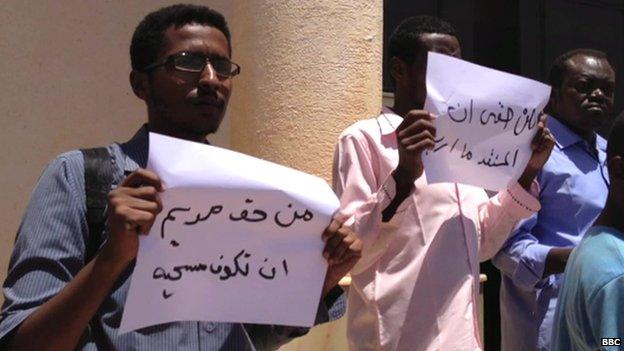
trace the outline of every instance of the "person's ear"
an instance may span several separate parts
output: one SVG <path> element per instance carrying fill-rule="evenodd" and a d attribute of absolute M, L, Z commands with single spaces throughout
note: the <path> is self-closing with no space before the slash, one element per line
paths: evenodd
<path fill-rule="evenodd" d="M 150 83 L 149 78 L 147 73 L 141 72 L 134 70 L 132 70 L 129 77 L 130 83 L 133 91 L 136 96 L 141 99 L 145 101 L 148 99 L 150 90 Z"/>
<path fill-rule="evenodd" d="M 406 75 L 407 75 L 407 66 L 404 61 L 395 56 L 390 59 L 390 73 L 396 82 L 400 82 L 404 80 Z"/>
<path fill-rule="evenodd" d="M 612 157 L 608 160 L 608 164 L 609 178 L 612 180 L 618 179 L 619 180 L 624 180 L 624 161 L 621 156 L 617 155 L 613 157 Z"/>

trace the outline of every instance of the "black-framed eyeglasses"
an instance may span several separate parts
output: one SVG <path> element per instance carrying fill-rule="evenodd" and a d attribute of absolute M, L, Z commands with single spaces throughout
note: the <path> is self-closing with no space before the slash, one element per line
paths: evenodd
<path fill-rule="evenodd" d="M 209 62 L 218 76 L 230 78 L 239 74 L 241 69 L 239 65 L 225 58 L 217 57 L 210 57 L 194 53 L 182 52 L 183 53 L 174 54 L 167 57 L 161 61 L 153 63 L 145 67 L 143 71 L 149 71 L 163 65 L 172 64 L 174 68 L 180 71 L 198 73 L 202 72 Z"/>

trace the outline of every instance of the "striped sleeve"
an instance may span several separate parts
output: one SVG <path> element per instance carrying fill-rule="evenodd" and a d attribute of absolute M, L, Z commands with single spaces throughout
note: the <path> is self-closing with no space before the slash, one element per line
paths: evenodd
<path fill-rule="evenodd" d="M 40 306 L 60 291 L 78 272 L 84 264 L 85 239 L 87 235 L 87 226 L 85 218 L 85 207 L 83 161 L 79 151 L 73 151 L 60 156 L 49 165 L 40 178 L 33 193 L 18 231 L 14 249 L 10 261 L 6 280 L 3 286 L 3 291 L 5 300 L 0 313 L 0 344 L 4 343 L 8 335 L 33 312 Z"/>

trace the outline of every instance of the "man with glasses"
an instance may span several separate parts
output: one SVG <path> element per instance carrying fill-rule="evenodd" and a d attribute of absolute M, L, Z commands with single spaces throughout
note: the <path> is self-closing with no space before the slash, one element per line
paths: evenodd
<path fill-rule="evenodd" d="M 549 350 L 552 326 L 559 288 L 568 259 L 572 251 L 603 209 L 608 192 L 607 169 L 605 163 L 606 140 L 596 134 L 596 130 L 609 120 L 613 104 L 615 84 L 615 73 L 604 52 L 588 49 L 578 49 L 566 53 L 554 60 L 548 79 L 553 89 L 547 110 L 552 116 L 547 123 L 555 138 L 556 144 L 551 156 L 537 177 L 540 186 L 539 199 L 542 206 L 541 210 L 519 224 L 508 241 L 494 258 L 492 263 L 503 272 L 500 295 L 502 350 Z"/>
<path fill-rule="evenodd" d="M 108 192 L 108 217 L 104 234 L 108 239 L 99 241 L 91 210 L 91 188 L 86 181 L 89 162 L 78 150 L 65 153 L 50 164 L 39 181 L 20 227 L 4 288 L 5 300 L 0 317 L 0 347 L 24 350 L 123 350 L 134 349 L 157 350 L 237 350 L 272 349 L 292 338 L 307 333 L 307 328 L 270 325 L 255 325 L 236 323 L 180 322 L 154 326 L 119 335 L 118 331 L 138 247 L 138 235 L 148 233 L 162 207 L 159 197 L 162 185 L 157 175 L 146 170 L 149 131 L 197 142 L 206 142 L 206 135 L 215 132 L 223 119 L 232 87 L 232 78 L 240 72 L 240 67 L 231 61 L 230 33 L 221 14 L 203 6 L 177 5 L 161 9 L 148 15 L 135 30 L 130 49 L 132 65 L 130 79 L 133 91 L 147 105 L 148 121 L 127 143 L 108 145 L 104 156 L 110 167 L 100 167 L 97 179 L 102 179 L 109 173 L 112 185 L 104 188 L 104 202 Z M 359 244 L 350 230 L 334 220 L 322 235 L 326 243 L 325 252 L 330 264 L 316 320 L 318 324 L 343 313 L 344 307 L 340 302 L 341 290 L 335 285 L 359 258 Z M 95 252 L 89 252 L 94 242 L 98 243 Z"/>

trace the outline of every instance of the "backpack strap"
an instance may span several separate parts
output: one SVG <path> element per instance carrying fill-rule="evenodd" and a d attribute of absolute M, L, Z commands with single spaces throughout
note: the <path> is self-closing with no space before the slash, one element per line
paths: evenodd
<path fill-rule="evenodd" d="M 89 231 L 85 251 L 85 264 L 95 257 L 103 241 L 103 235 L 106 223 L 107 213 L 108 194 L 110 191 L 113 180 L 113 167 L 111 155 L 106 147 L 98 147 L 100 148 L 81 149 L 84 160 L 85 193 L 86 197 L 86 217 Z"/>

